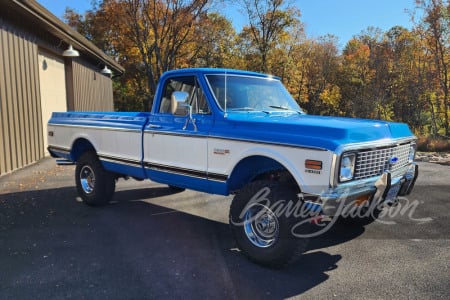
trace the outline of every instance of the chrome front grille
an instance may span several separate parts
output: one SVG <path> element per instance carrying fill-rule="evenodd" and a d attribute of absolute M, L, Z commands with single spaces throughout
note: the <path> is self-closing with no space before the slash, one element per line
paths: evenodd
<path fill-rule="evenodd" d="M 358 152 L 356 158 L 354 180 L 363 179 L 381 175 L 384 171 L 388 170 L 395 177 L 407 166 L 409 162 L 410 144 L 403 144 L 401 145 Z M 391 160 L 397 160 L 394 162 Z"/>

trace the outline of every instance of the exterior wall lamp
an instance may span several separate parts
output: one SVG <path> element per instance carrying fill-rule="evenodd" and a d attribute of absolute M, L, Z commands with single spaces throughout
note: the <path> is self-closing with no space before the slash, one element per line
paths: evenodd
<path fill-rule="evenodd" d="M 110 76 L 112 75 L 112 71 L 105 65 L 103 69 L 101 70 L 101 74 L 108 75 L 106 76 Z"/>
<path fill-rule="evenodd" d="M 79 52 L 77 50 L 73 49 L 73 48 L 72 44 L 70 44 L 67 50 L 64 51 L 62 55 L 65 57 L 76 57 L 80 56 Z"/>

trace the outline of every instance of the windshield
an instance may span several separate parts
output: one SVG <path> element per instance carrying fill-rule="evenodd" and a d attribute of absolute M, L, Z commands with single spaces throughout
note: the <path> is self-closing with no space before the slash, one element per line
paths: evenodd
<path fill-rule="evenodd" d="M 212 92 L 221 109 L 225 111 L 265 111 L 263 112 L 285 111 L 302 112 L 298 105 L 279 80 L 269 78 L 229 75 L 222 74 L 220 75 L 207 75 L 206 77 Z"/>

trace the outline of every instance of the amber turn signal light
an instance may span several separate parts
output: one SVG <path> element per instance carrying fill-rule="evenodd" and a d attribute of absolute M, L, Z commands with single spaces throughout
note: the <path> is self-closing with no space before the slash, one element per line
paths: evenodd
<path fill-rule="evenodd" d="M 355 200 L 355 204 L 356 206 L 360 206 L 364 204 L 365 203 L 370 200 L 371 195 L 369 193 L 368 195 L 364 195 L 360 196 Z"/>
<path fill-rule="evenodd" d="M 305 168 L 309 169 L 318 170 L 322 170 L 322 161 L 312 160 L 305 160 Z"/>

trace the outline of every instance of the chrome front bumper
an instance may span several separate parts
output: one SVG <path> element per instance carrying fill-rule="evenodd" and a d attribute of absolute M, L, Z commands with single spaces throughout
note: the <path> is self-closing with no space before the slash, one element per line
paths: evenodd
<path fill-rule="evenodd" d="M 324 215 L 330 216 L 339 215 L 345 207 L 357 205 L 368 202 L 373 203 L 375 200 L 378 204 L 382 203 L 391 204 L 397 201 L 397 196 L 402 196 L 409 195 L 413 189 L 418 175 L 418 167 L 416 163 L 412 163 L 405 172 L 403 176 L 393 178 L 389 172 L 386 172 L 377 178 L 373 178 L 343 185 L 328 192 L 317 196 L 316 201 L 309 201 L 305 198 L 305 202 L 311 206 L 314 211 L 320 211 Z"/>

